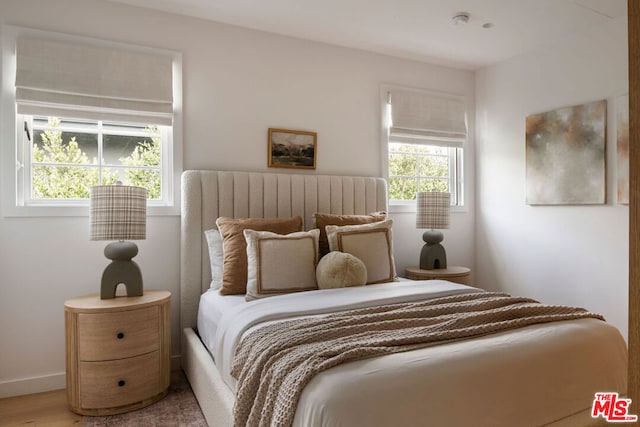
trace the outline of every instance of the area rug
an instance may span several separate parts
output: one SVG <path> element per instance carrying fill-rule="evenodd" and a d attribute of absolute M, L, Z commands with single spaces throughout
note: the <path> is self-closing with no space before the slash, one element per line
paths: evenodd
<path fill-rule="evenodd" d="M 207 424 L 187 380 L 182 371 L 172 372 L 170 389 L 168 395 L 157 403 L 141 409 L 118 415 L 94 417 L 83 416 L 82 426 L 93 427 L 129 426 L 152 427 L 178 426 L 191 427 L 207 427 Z"/>

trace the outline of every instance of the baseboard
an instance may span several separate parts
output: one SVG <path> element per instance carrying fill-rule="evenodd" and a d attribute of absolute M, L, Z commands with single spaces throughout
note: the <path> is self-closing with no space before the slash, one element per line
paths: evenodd
<path fill-rule="evenodd" d="M 65 371 L 61 373 L 43 376 L 0 382 L 0 398 L 3 398 L 22 395 L 37 393 L 61 389 L 66 388 L 66 376 Z"/>
<path fill-rule="evenodd" d="M 66 388 L 66 372 L 36 377 L 26 378 L 8 381 L 0 382 L 0 398 L 4 398 L 29 394 L 39 393 L 49 391 L 62 389 Z M 181 355 L 173 355 L 171 358 L 171 370 L 181 370 Z"/>

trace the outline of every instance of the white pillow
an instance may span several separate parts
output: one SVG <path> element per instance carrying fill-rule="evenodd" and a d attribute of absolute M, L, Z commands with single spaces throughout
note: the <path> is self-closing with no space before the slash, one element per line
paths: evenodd
<path fill-rule="evenodd" d="M 366 224 L 341 226 L 327 225 L 326 229 L 330 250 L 349 253 L 360 259 L 366 265 L 367 277 L 367 284 L 382 283 L 396 280 L 396 273 L 393 255 L 392 236 L 392 220 L 388 219 L 383 221 Z"/>
<path fill-rule="evenodd" d="M 318 248 L 319 230 L 315 229 L 307 232 L 296 232 L 284 235 L 270 232 L 245 229 L 244 234 L 247 246 L 248 275 L 246 301 L 280 294 L 317 289 L 316 278 L 316 267 L 318 260 Z"/>
<path fill-rule="evenodd" d="M 208 246 L 212 279 L 211 281 L 210 288 L 215 289 L 219 289 L 222 285 L 224 252 L 223 254 L 223 240 L 218 228 L 204 231 Z"/>

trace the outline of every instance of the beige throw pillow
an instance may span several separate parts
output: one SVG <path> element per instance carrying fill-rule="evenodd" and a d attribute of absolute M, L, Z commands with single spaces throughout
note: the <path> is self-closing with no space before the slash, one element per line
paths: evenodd
<path fill-rule="evenodd" d="M 366 267 L 363 262 L 351 254 L 343 252 L 333 251 L 323 257 L 318 263 L 316 270 L 316 276 L 317 284 L 319 289 L 327 289 L 366 285 L 367 281 L 367 274 Z"/>
<path fill-rule="evenodd" d="M 249 229 L 261 231 L 269 231 L 280 234 L 287 234 L 302 230 L 302 218 L 299 216 L 291 218 L 231 218 L 221 217 L 217 219 L 216 224 L 223 239 L 223 266 L 221 295 L 246 294 L 247 274 L 247 266 L 246 243 L 243 233 L 244 229 Z"/>
<path fill-rule="evenodd" d="M 314 216 L 316 226 L 320 231 L 319 249 L 321 258 L 330 251 L 329 244 L 327 239 L 326 226 L 329 225 L 343 226 L 348 225 L 354 225 L 378 222 L 386 219 L 386 212 L 381 211 L 365 215 L 341 215 L 321 213 L 315 213 Z"/>
<path fill-rule="evenodd" d="M 360 259 L 365 264 L 367 272 L 367 284 L 380 283 L 394 281 L 396 277 L 392 241 L 392 219 L 363 225 L 337 226 L 330 225 L 326 227 L 329 245 L 331 250 L 349 253 Z"/>
<path fill-rule="evenodd" d="M 318 244 L 319 230 L 315 229 L 307 232 L 299 232 L 283 235 L 265 231 L 247 230 L 243 231 L 247 244 L 248 277 L 246 299 L 251 300 L 280 294 L 317 289 L 316 278 L 316 268 L 318 257 Z"/>

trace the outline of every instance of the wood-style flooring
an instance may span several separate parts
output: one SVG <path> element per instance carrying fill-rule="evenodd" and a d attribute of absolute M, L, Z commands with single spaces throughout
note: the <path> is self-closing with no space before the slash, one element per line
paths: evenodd
<path fill-rule="evenodd" d="M 14 397 L 0 399 L 0 426 L 40 426 L 53 427 L 78 426 L 82 425 L 82 416 L 74 413 L 69 410 L 67 404 L 66 389 Z"/>

